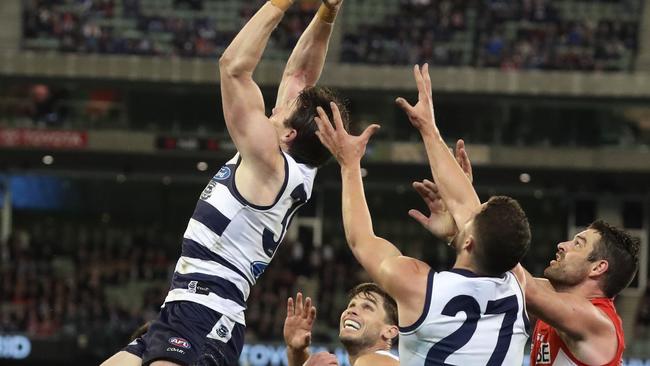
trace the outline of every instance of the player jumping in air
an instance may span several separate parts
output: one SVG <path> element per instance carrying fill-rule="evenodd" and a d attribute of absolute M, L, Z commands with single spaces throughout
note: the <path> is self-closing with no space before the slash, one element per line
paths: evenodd
<path fill-rule="evenodd" d="M 177 263 L 169 292 L 159 315 L 145 334 L 102 365 L 190 365 L 197 361 L 219 365 L 236 365 L 243 346 L 246 301 L 253 286 L 271 261 L 294 214 L 310 198 L 317 169 L 332 156 L 315 135 L 317 127 L 314 121 L 317 106 L 325 106 L 332 102 L 344 108 L 331 91 L 315 86 L 321 74 L 334 21 L 343 0 L 324 0 L 317 14 L 299 40 L 288 61 L 279 87 L 277 101 L 271 117 L 266 117 L 263 96 L 252 76 L 272 32 L 294 0 L 271 0 L 261 7 L 234 39 L 219 60 L 221 95 L 226 126 L 238 152 L 219 170 L 202 193 L 183 237 L 182 254 Z"/>

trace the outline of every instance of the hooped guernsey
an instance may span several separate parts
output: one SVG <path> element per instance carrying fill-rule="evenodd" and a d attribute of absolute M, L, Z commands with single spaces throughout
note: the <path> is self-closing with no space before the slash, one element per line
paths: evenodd
<path fill-rule="evenodd" d="M 182 252 L 175 268 L 170 289 L 164 302 L 185 301 L 199 303 L 228 317 L 240 324 L 245 325 L 244 313 L 250 290 L 268 266 L 284 236 L 295 212 L 310 199 L 317 169 L 297 162 L 289 155 L 283 152 L 285 177 L 283 185 L 273 205 L 263 206 L 252 204 L 242 197 L 235 184 L 236 170 L 242 160 L 239 153 L 226 163 L 211 180 L 201 194 L 183 237 Z"/>

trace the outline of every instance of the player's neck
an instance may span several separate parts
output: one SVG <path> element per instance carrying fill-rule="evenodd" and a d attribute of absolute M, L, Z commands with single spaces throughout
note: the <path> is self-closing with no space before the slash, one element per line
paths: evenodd
<path fill-rule="evenodd" d="M 560 292 L 569 293 L 589 299 L 596 298 L 602 298 L 606 297 L 605 295 L 596 282 L 587 280 L 583 282 L 576 285 L 571 286 L 563 285 L 565 284 L 550 282 L 556 291 Z"/>
<path fill-rule="evenodd" d="M 349 364 L 353 366 L 358 359 L 364 355 L 374 353 L 378 351 L 386 351 L 390 350 L 390 346 L 380 344 L 376 344 L 369 347 L 357 349 L 350 349 L 354 347 L 346 347 L 346 351 L 348 352 Z"/>
<path fill-rule="evenodd" d="M 453 266 L 454 269 L 460 269 L 467 270 L 475 274 L 481 275 L 479 274 L 482 274 L 478 272 L 480 272 L 472 262 L 468 256 L 460 255 L 458 255 L 455 262 Z"/>

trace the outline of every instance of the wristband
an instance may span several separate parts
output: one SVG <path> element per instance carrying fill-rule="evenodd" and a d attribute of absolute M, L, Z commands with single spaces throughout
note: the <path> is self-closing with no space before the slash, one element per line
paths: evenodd
<path fill-rule="evenodd" d="M 331 8 L 323 4 L 322 3 L 318 10 L 317 14 L 319 18 L 323 21 L 327 23 L 334 23 L 337 13 L 337 9 L 335 8 Z"/>
<path fill-rule="evenodd" d="M 274 6 L 278 8 L 283 11 L 285 11 L 292 5 L 293 1 L 291 0 L 270 0 L 270 3 Z"/>

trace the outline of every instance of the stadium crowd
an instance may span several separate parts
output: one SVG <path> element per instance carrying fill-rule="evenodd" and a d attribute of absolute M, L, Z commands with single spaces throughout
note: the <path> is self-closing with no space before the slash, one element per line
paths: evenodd
<path fill-rule="evenodd" d="M 8 241 L 6 257 L 0 267 L 0 331 L 7 333 L 19 332 L 37 338 L 92 336 L 101 336 L 107 344 L 112 343 L 112 347 L 119 347 L 140 324 L 155 318 L 164 299 L 180 245 L 164 251 L 159 243 L 164 240 L 151 232 L 120 230 L 109 228 L 98 230 L 80 229 L 77 234 L 51 228 L 47 230 L 18 230 Z M 296 243 L 286 243 L 258 286 L 253 287 L 247 317 L 248 328 L 247 339 L 273 341 L 281 339 L 285 313 L 277 310 L 284 308 L 287 298 L 298 289 L 316 295 L 319 308 L 319 325 L 314 339 L 329 342 L 336 340 L 340 310 L 347 304 L 346 291 L 365 278 L 352 257 L 343 246 L 335 250 L 329 245 L 317 250 Z"/>
<path fill-rule="evenodd" d="M 386 7 L 383 17 L 367 19 L 361 14 L 350 14 L 348 19 L 361 19 L 346 23 L 341 46 L 340 61 L 350 63 L 391 64 L 408 64 L 428 62 L 437 65 L 485 67 L 498 67 L 504 69 L 595 70 L 632 70 L 638 45 L 639 14 L 642 3 L 638 0 L 613 1 L 551 0 L 401 0 L 397 9 L 389 9 L 384 2 L 377 2 L 376 7 Z M 23 47 L 31 49 L 54 49 L 65 52 L 154 55 L 189 57 L 218 57 L 239 28 L 253 13 L 264 0 L 244 1 L 174 0 L 153 2 L 148 0 L 33 0 L 25 2 L 23 12 Z M 295 44 L 302 31 L 310 20 L 319 1 L 301 0 L 289 12 L 272 37 L 269 58 L 283 58 Z M 364 4 L 349 5 L 352 13 Z"/>
<path fill-rule="evenodd" d="M 581 8 L 568 6 L 582 2 L 539 0 L 514 1 L 490 0 L 481 1 L 471 0 L 452 1 L 416 0 L 401 0 L 398 14 L 389 14 L 383 22 L 361 25 L 358 31 L 346 33 L 343 43 L 342 61 L 356 63 L 387 64 L 410 64 L 427 62 L 447 66 L 498 67 L 504 69 L 587 70 L 626 70 L 632 67 L 631 61 L 637 49 L 638 18 L 634 18 L 641 5 L 638 1 L 613 2 L 609 1 L 593 1 L 586 5 L 593 7 L 595 13 L 589 16 L 574 13 Z M 617 14 L 607 13 L 609 9 L 616 9 Z"/>

